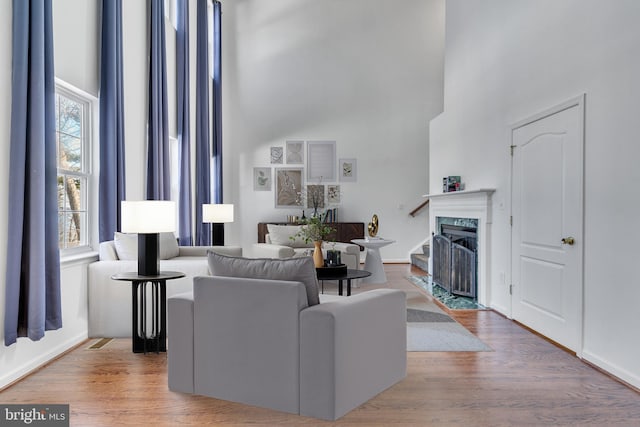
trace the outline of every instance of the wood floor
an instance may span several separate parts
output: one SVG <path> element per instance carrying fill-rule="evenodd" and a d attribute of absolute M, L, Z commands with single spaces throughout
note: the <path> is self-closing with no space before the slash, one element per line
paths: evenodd
<path fill-rule="evenodd" d="M 534 426 L 564 425 L 577 426 L 640 425 L 640 394 L 591 367 L 540 337 L 491 311 L 453 311 L 451 315 L 496 351 L 490 352 L 408 352 L 408 377 L 334 423 L 203 397 L 168 392 L 166 376 L 167 354 L 132 354 L 130 340 L 118 339 L 97 350 L 88 349 L 99 340 L 91 340 L 0 393 L 0 403 L 70 403 L 71 426 L 92 426 L 152 425 L 156 426 L 197 425 L 306 425 L 383 426 L 400 425 L 423 426 Z M 405 278 L 412 273 L 409 265 L 385 265 L 390 287 L 416 290 Z M 353 293 L 371 289 L 363 285 Z"/>

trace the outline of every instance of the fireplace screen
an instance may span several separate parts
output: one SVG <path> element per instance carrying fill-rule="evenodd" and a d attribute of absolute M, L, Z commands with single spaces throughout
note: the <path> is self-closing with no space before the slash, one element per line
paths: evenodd
<path fill-rule="evenodd" d="M 466 227 L 447 225 L 442 224 L 442 234 L 433 236 L 433 281 L 444 289 L 452 294 L 476 298 L 477 294 L 477 256 L 476 252 L 477 240 L 477 230 Z"/>

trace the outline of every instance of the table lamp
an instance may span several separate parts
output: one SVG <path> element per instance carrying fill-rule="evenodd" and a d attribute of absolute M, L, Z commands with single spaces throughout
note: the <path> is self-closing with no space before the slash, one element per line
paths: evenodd
<path fill-rule="evenodd" d="M 202 204 L 203 212 L 203 222 L 208 223 L 212 223 L 212 245 L 219 246 L 224 246 L 224 223 L 229 223 L 234 221 L 234 204 Z"/>
<path fill-rule="evenodd" d="M 138 275 L 153 276 L 159 274 L 159 263 L 158 259 L 159 247 L 159 232 L 174 232 L 176 223 L 175 201 L 148 200 L 142 201 L 121 201 L 121 232 L 126 233 L 138 233 Z"/>

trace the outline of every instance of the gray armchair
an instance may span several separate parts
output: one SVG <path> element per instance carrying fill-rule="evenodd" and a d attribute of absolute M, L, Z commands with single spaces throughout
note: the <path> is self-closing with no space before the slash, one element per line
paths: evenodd
<path fill-rule="evenodd" d="M 171 390 L 208 396 L 322 419 L 335 420 L 404 378 L 406 374 L 406 300 L 403 291 L 385 289 L 369 291 L 352 297 L 320 296 L 320 303 L 310 307 L 305 284 L 295 281 L 214 276 L 194 278 L 193 292 L 172 296 L 168 301 L 168 383 Z M 313 262 L 307 257 L 309 267 L 313 273 Z"/>

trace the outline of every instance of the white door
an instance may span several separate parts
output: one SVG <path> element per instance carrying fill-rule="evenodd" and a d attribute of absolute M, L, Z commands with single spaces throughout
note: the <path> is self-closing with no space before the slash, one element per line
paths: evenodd
<path fill-rule="evenodd" d="M 582 327 L 583 197 L 583 143 L 584 97 L 580 97 L 514 126 L 512 132 L 512 318 L 580 355 Z"/>

